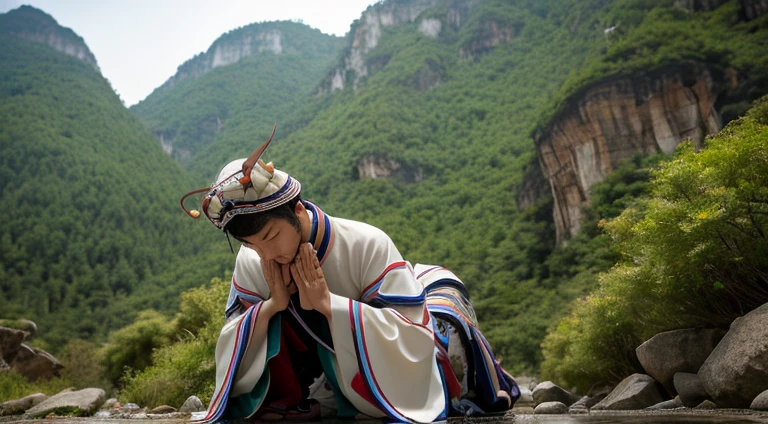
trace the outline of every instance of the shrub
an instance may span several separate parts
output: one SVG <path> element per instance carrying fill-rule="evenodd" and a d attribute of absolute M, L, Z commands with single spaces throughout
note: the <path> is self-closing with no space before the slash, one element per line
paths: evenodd
<path fill-rule="evenodd" d="M 134 402 L 140 405 L 152 407 L 164 404 L 180 407 L 187 397 L 195 394 L 205 403 L 209 402 L 215 388 L 215 365 L 214 361 L 217 338 L 224 323 L 223 314 L 229 287 L 228 281 L 214 278 L 209 287 L 202 287 L 190 290 L 183 294 L 179 313 L 173 324 L 174 334 L 179 337 L 175 342 L 159 348 L 152 355 L 152 365 L 134 375 L 125 375 L 125 386 L 120 397 L 124 402 Z"/>
<path fill-rule="evenodd" d="M 617 382 L 637 367 L 634 350 L 639 343 L 662 331 L 680 328 L 726 326 L 734 319 L 768 301 L 768 125 L 768 100 L 762 98 L 745 117 L 733 122 L 717 135 L 708 138 L 702 151 L 697 153 L 689 141 L 680 145 L 673 160 L 664 163 L 653 173 L 652 194 L 606 224 L 605 228 L 622 256 L 622 261 L 600 277 L 600 288 L 585 300 L 576 302 L 572 314 L 551 331 L 543 343 L 542 377 L 585 390 L 596 384 Z"/>

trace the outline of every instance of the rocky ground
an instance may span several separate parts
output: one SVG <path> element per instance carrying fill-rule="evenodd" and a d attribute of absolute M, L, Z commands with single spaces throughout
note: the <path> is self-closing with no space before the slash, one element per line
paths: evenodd
<path fill-rule="evenodd" d="M 465 421 L 469 423 L 510 423 L 531 424 L 535 423 L 558 424 L 603 424 L 614 423 L 637 424 L 641 423 L 658 424 L 665 423 L 705 424 L 714 423 L 737 424 L 768 423 L 768 412 L 736 409 L 722 409 L 707 411 L 699 411 L 688 408 L 682 408 L 678 410 L 656 411 L 607 411 L 593 412 L 587 415 L 535 415 L 530 411 L 522 409 L 516 413 L 497 417 L 473 418 Z M 20 416 L 13 417 L 0 417 L 0 424 L 33 424 L 37 423 L 54 424 L 94 424 L 98 423 L 117 424 L 184 424 L 189 423 L 189 417 L 165 418 L 110 419 L 98 418 L 53 418 L 34 420 L 24 419 Z M 322 423 L 329 424 L 342 423 L 349 424 L 351 421 L 323 420 Z M 452 424 L 459 423 L 463 420 L 451 420 Z"/>

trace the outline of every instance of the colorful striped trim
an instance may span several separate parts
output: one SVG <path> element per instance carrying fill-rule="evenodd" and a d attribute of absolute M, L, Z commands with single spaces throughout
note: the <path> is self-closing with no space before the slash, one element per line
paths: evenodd
<path fill-rule="evenodd" d="M 308 201 L 302 201 L 303 205 L 313 213 L 311 230 L 309 240 L 317 254 L 320 265 L 322 266 L 333 246 L 335 239 L 335 232 L 328 216 L 320 208 Z"/>
<path fill-rule="evenodd" d="M 225 313 L 225 318 L 227 319 L 239 310 L 241 306 L 245 307 L 246 309 L 265 300 L 263 296 L 255 292 L 248 290 L 237 284 L 237 283 L 234 273 L 231 282 L 230 297 L 226 306 Z"/>
<path fill-rule="evenodd" d="M 362 297 L 362 301 L 373 306 L 381 307 L 394 305 L 411 306 L 416 306 L 421 305 L 425 302 L 426 296 L 426 291 L 424 290 L 417 295 L 391 295 L 383 294 L 379 292 L 385 278 L 390 272 L 403 269 L 407 269 L 413 275 L 413 270 L 410 264 L 405 261 L 399 261 L 391 264 L 370 284 L 363 290 Z"/>
<path fill-rule="evenodd" d="M 373 397 L 376 402 L 376 406 L 389 417 L 400 422 L 415 422 L 413 420 L 398 411 L 385 396 L 374 376 L 372 369 L 365 339 L 365 333 L 363 320 L 362 303 L 349 299 L 349 314 L 351 329 L 354 341 L 359 370 L 363 381 L 366 387 Z"/>
<path fill-rule="evenodd" d="M 262 304 L 259 304 L 249 309 L 238 324 L 237 334 L 232 355 L 229 361 L 229 366 L 222 385 L 214 394 L 206 416 L 204 420 L 209 423 L 219 420 L 225 411 L 227 402 L 240 362 L 245 354 L 246 349 L 250 342 L 252 332 Z"/>

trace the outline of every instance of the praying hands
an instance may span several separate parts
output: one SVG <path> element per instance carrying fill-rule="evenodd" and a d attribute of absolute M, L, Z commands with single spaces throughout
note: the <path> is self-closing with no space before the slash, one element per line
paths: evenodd
<path fill-rule="evenodd" d="M 301 307 L 306 310 L 314 309 L 323 314 L 330 322 L 331 318 L 330 295 L 324 275 L 316 254 L 310 243 L 305 243 L 300 246 L 298 254 L 290 267 L 291 274 L 299 292 Z"/>

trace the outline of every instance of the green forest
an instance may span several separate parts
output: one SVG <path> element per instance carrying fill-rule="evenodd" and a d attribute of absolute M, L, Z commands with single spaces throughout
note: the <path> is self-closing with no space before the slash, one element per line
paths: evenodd
<path fill-rule="evenodd" d="M 768 18 L 743 19 L 740 1 L 731 0 L 711 10 L 685 9 L 672 0 L 486 0 L 474 2 L 444 1 L 422 12 L 419 18 L 445 21 L 457 9 L 462 15 L 461 25 L 444 24 L 438 37 L 426 36 L 415 22 L 383 28 L 377 44 L 363 57 L 370 73 L 359 85 L 330 93 L 322 90 L 351 47 L 352 35 L 366 21 L 356 20 L 345 39 L 323 35 L 301 24 L 282 22 L 248 26 L 226 33 L 216 44 L 254 31 L 278 29 L 287 35 L 285 54 L 266 53 L 163 86 L 129 111 L 94 67 L 41 45 L 9 35 L 0 35 L 0 194 L 8 209 L 0 233 L 0 318 L 29 318 L 38 323 L 41 335 L 32 343 L 60 356 L 65 365 L 87 355 L 92 362 L 70 367 L 56 387 L 80 380 L 120 387 L 121 399 L 145 405 L 178 404 L 194 392 L 205 402 L 213 390 L 213 355 L 234 258 L 224 237 L 209 224 L 187 218 L 177 205 L 182 194 L 209 183 L 222 164 L 247 154 L 267 137 L 274 121 L 278 132 L 265 158 L 302 181 L 303 195 L 331 215 L 364 221 L 384 229 L 411 263 L 441 264 L 454 271 L 469 288 L 484 333 L 509 372 L 551 379 L 584 392 L 597 385 L 615 383 L 637 368 L 634 347 L 658 331 L 689 326 L 721 326 L 768 298 L 744 295 L 766 289 L 766 143 L 766 102 L 749 109 L 768 89 Z M 610 78 L 650 74 L 663 69 L 706 69 L 719 79 L 732 69 L 740 76 L 735 84 L 721 84 L 717 108 L 728 126 L 699 152 L 684 142 L 672 158 L 661 155 L 631 158 L 594 188 L 580 235 L 557 247 L 549 185 L 539 169 L 533 135 L 574 104 L 586 88 Z M 359 175 L 363 163 L 397 163 L 390 178 L 370 179 Z M 10 373 L 0 401 L 34 389 Z M 521 208 L 520 197 L 526 186 L 535 187 L 534 201 Z M 384 5 L 411 8 L 417 1 L 387 0 Z M 200 65 L 205 53 L 180 66 L 180 72 Z M 158 139 L 162 137 L 178 154 L 167 155 Z M 89 376 L 66 374 L 76 368 Z"/>

